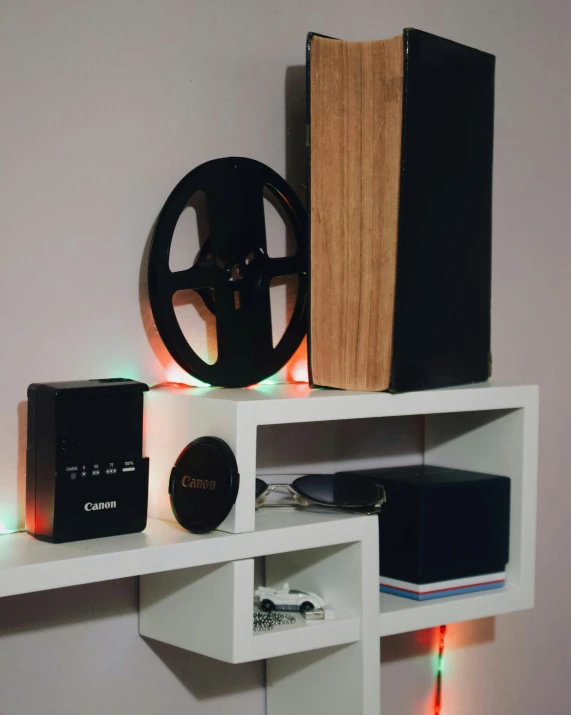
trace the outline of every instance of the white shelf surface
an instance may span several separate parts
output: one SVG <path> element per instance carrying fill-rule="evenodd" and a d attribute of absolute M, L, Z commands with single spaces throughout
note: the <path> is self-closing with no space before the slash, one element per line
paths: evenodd
<path fill-rule="evenodd" d="M 320 648 L 351 643 L 360 640 L 361 623 L 358 617 L 349 617 L 341 613 L 336 613 L 334 618 L 315 621 L 307 621 L 300 613 L 291 613 L 296 620 L 295 624 L 278 627 L 271 631 L 263 632 L 254 632 L 253 638 L 250 644 L 250 654 L 252 661 L 275 656 L 296 653 L 314 649 L 317 643 Z"/>
<path fill-rule="evenodd" d="M 360 516 L 305 513 L 300 510 L 281 509 L 257 513 L 257 532 L 233 535 L 220 531 L 201 536 L 190 534 L 174 523 L 150 520 L 144 533 L 65 544 L 51 544 L 39 541 L 24 533 L 19 533 L 0 536 L 0 597 L 165 571 L 295 550 L 297 544 L 306 541 L 305 530 L 312 530 L 311 542 L 329 544 L 331 537 L 331 528 Z M 501 589 L 420 602 L 384 593 L 379 594 L 381 636 L 411 631 L 528 608 L 534 604 L 531 598 L 520 589 L 509 584 Z M 284 641 L 292 640 L 291 652 L 307 649 L 300 644 L 314 637 L 311 629 L 323 626 L 330 631 L 331 644 L 358 640 L 359 620 L 338 614 L 337 618 L 325 621 L 307 622 L 299 615 L 295 627 L 255 634 L 253 649 L 263 654 L 272 651 L 272 641 L 281 641 L 280 649 L 286 648 Z M 291 529 L 298 532 L 292 540 Z M 319 638 L 320 643 L 330 639 Z"/>
<path fill-rule="evenodd" d="M 361 642 L 363 637 L 363 616 L 376 625 L 378 601 L 372 592 L 377 579 L 373 570 L 363 568 L 365 563 L 378 563 L 376 517 L 358 517 L 307 523 L 308 514 L 275 515 L 282 519 L 301 516 L 307 525 L 258 532 L 256 549 L 263 551 L 263 567 L 257 574 L 251 548 L 241 559 L 146 574 L 141 577 L 140 588 L 139 633 L 144 636 L 230 663 L 238 663 L 285 656 L 321 649 Z M 252 624 L 256 586 L 266 583 L 273 586 L 287 582 L 303 586 L 322 595 L 333 618 L 316 623 L 307 623 L 300 615 L 292 626 L 261 633 L 254 633 Z M 199 609 L 189 608 L 189 604 L 201 604 Z"/>
<path fill-rule="evenodd" d="M 318 513 L 286 508 L 259 511 L 256 516 L 256 531 L 238 534 L 217 531 L 204 535 L 192 535 L 176 523 L 149 519 L 146 530 L 141 533 L 61 544 L 51 544 L 37 540 L 25 533 L 17 533 L 0 536 L 0 597 L 179 569 L 303 549 L 308 542 L 313 546 L 350 542 L 355 522 L 367 517 L 345 514 Z"/>
<path fill-rule="evenodd" d="M 493 616 L 533 607 L 533 596 L 519 587 L 506 585 L 500 589 L 479 592 L 423 601 L 418 601 L 380 592 L 380 635 L 384 636 L 435 627 L 448 624 Z"/>
<path fill-rule="evenodd" d="M 216 401 L 237 407 L 240 419 L 251 418 L 259 425 L 332 420 L 357 419 L 375 417 L 506 409 L 513 409 L 528 406 L 537 394 L 537 386 L 505 386 L 490 382 L 467 386 L 405 393 L 396 395 L 376 392 L 355 392 L 327 389 L 312 389 L 306 384 L 262 385 L 247 389 L 207 388 L 165 388 L 156 392 L 186 395 L 197 400 Z"/>

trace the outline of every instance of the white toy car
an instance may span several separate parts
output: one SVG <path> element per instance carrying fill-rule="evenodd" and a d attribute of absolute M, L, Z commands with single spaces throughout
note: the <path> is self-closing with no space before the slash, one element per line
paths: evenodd
<path fill-rule="evenodd" d="M 289 588 L 289 584 L 285 583 L 281 589 L 274 589 L 265 587 L 261 587 L 256 590 L 255 595 L 259 599 L 261 610 L 268 612 L 275 610 L 307 612 L 319 608 L 323 608 L 325 604 L 324 600 L 314 593 Z"/>

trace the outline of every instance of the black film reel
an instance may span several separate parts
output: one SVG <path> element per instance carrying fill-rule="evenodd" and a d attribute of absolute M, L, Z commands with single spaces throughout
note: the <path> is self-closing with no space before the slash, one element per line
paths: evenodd
<path fill-rule="evenodd" d="M 240 387 L 254 384 L 275 374 L 295 352 L 305 335 L 308 274 L 308 256 L 305 212 L 293 190 L 276 172 L 260 162 L 245 158 L 223 158 L 204 163 L 185 176 L 170 194 L 158 218 L 151 242 L 148 271 L 149 298 L 157 329 L 168 351 L 183 369 L 201 381 L 217 386 Z M 211 365 L 202 360 L 187 342 L 179 325 L 173 305 L 173 294 L 186 288 L 197 291 L 216 318 L 217 360 Z M 176 224 L 192 198 L 199 190 L 205 194 L 210 234 L 191 269 L 173 272 L 169 267 L 169 257 Z M 296 255 L 277 258 L 270 258 L 267 252 L 263 195 L 266 187 L 280 204 L 292 226 L 296 244 Z M 270 295 L 270 281 L 276 277 L 298 275 L 297 296 L 290 321 L 279 343 L 273 347 Z"/>

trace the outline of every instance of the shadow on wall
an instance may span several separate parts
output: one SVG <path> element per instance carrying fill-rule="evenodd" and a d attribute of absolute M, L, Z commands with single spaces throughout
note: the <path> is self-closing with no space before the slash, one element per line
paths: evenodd
<path fill-rule="evenodd" d="M 139 277 L 139 303 L 142 323 L 150 345 L 155 355 L 165 370 L 174 362 L 165 347 L 158 333 L 153 317 L 148 296 L 148 268 L 150 248 L 156 223 L 155 221 L 147 237 L 145 244 L 140 266 Z"/>
<path fill-rule="evenodd" d="M 404 416 L 388 418 L 360 419 L 314 423 L 302 423 L 279 425 L 262 425 L 258 429 L 257 469 L 272 473 L 280 470 L 296 473 L 298 469 L 312 471 L 321 470 L 362 469 L 422 463 L 424 424 L 422 416 Z M 291 445 L 297 445 L 293 455 Z"/>
<path fill-rule="evenodd" d="M 285 108 L 286 116 L 285 139 L 286 163 L 286 180 L 297 194 L 304 206 L 306 206 L 307 178 L 306 159 L 306 66 L 289 66 L 286 71 L 285 86 Z"/>
<path fill-rule="evenodd" d="M 176 677 L 187 690 L 200 700 L 219 697 L 222 692 L 229 695 L 245 691 L 255 690 L 264 684 L 264 662 L 240 664 L 230 664 L 186 651 L 186 650 L 145 637 L 141 638 L 155 654 Z"/>
<path fill-rule="evenodd" d="M 264 662 L 233 665 L 220 662 L 155 641 L 139 638 L 137 626 L 138 600 L 138 580 L 130 578 L 21 595 L 0 599 L 0 653 L 9 655 L 13 636 L 27 633 L 33 635 L 52 631 L 52 637 L 49 641 L 57 651 L 58 644 L 65 643 L 68 648 L 71 641 L 81 647 L 90 644 L 90 652 L 86 659 L 112 659 L 118 653 L 130 653 L 134 658 L 131 668 L 141 667 L 145 660 L 145 650 L 150 649 L 196 699 L 203 700 L 233 695 L 241 692 L 258 690 L 264 682 Z M 112 622 L 119 641 L 112 646 L 98 633 Z M 56 676 L 63 678 L 67 665 L 63 664 L 59 673 L 55 664 L 50 665 Z M 14 645 L 14 654 L 20 653 Z M 124 662 L 121 667 L 130 670 Z"/>
<path fill-rule="evenodd" d="M 26 484 L 26 459 L 27 437 L 27 416 L 28 412 L 27 401 L 22 401 L 17 406 L 17 423 L 18 445 L 17 468 L 17 506 L 18 520 L 15 528 L 22 529 L 25 527 L 25 506 Z"/>
<path fill-rule="evenodd" d="M 3 637 L 17 633 L 61 627 L 75 624 L 92 622 L 97 620 L 118 617 L 138 611 L 137 591 L 134 578 L 116 580 L 70 587 L 6 597 L 0 600 L 0 642 Z"/>
<path fill-rule="evenodd" d="M 307 121 L 306 112 L 307 104 L 306 81 L 306 69 L 304 65 L 287 66 L 284 89 L 285 93 L 285 127 L 286 179 L 299 198 L 303 206 L 307 209 L 307 176 L 306 149 L 306 129 Z M 291 360 L 281 373 L 287 381 L 295 382 L 300 381 L 307 381 L 307 339 L 306 337 Z"/>

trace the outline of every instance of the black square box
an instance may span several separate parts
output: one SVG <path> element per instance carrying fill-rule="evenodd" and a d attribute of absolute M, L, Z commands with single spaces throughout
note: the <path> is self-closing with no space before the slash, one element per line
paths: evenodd
<path fill-rule="evenodd" d="M 388 499 L 379 516 L 380 576 L 420 584 L 425 584 L 503 572 L 509 559 L 510 497 L 510 479 L 506 477 L 427 465 L 360 471 L 353 474 L 368 476 L 385 487 Z"/>

